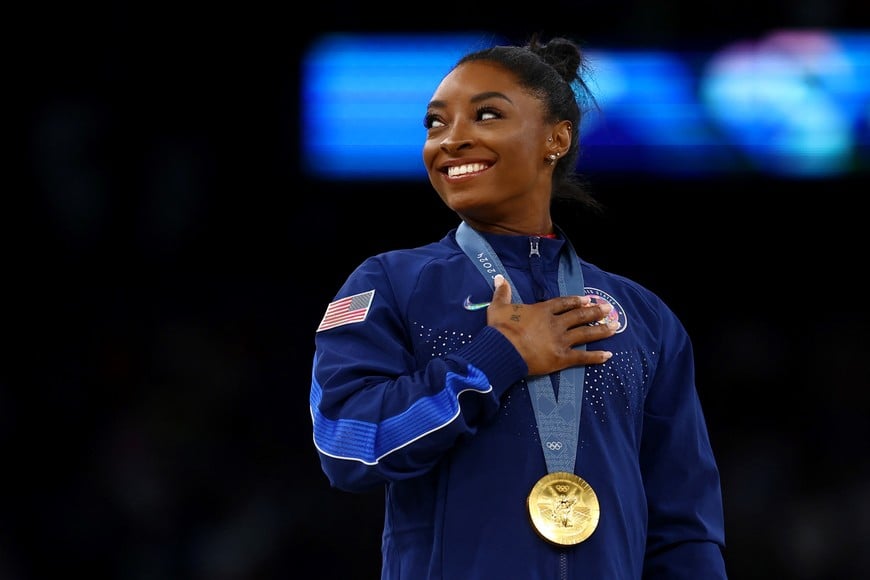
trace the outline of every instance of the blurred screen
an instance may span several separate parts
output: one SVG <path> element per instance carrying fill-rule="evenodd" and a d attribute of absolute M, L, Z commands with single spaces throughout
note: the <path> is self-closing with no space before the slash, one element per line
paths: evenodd
<path fill-rule="evenodd" d="M 837 177 L 869 170 L 870 148 L 870 33 L 815 30 L 782 30 L 752 39 L 741 39 L 706 52 L 673 52 L 640 48 L 596 50 L 586 47 L 593 68 L 588 79 L 599 107 L 585 116 L 578 169 L 585 173 L 649 174 L 682 177 L 703 177 L 723 173 L 760 173 L 793 178 Z M 300 139 L 304 174 L 322 180 L 426 180 L 421 154 L 425 133 L 423 118 L 427 103 L 439 82 L 461 56 L 469 51 L 506 42 L 492 33 L 466 34 L 325 34 L 307 48 L 302 61 Z"/>

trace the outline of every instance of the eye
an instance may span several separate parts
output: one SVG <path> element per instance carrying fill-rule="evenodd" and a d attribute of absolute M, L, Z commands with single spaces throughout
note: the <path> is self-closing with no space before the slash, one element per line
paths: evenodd
<path fill-rule="evenodd" d="M 483 106 L 478 108 L 476 112 L 477 118 L 480 121 L 485 121 L 489 120 L 502 118 L 502 115 L 499 110 L 491 106 Z"/>
<path fill-rule="evenodd" d="M 437 115 L 429 113 L 425 115 L 423 122 L 424 127 L 427 129 L 439 128 L 445 125 L 443 121 Z"/>

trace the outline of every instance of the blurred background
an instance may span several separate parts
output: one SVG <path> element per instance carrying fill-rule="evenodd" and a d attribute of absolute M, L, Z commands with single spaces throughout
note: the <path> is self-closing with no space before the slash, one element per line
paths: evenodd
<path fill-rule="evenodd" d="M 588 117 L 579 169 L 606 210 L 602 217 L 556 209 L 583 258 L 636 279 L 663 297 L 686 324 L 696 346 L 698 386 L 724 482 L 729 575 L 741 579 L 825 580 L 866 578 L 870 565 L 870 384 L 868 346 L 866 198 L 870 173 L 870 26 L 861 2 L 746 0 L 719 4 L 621 1 L 592 5 L 557 0 L 528 6 L 433 4 L 403 11 L 367 3 L 338 2 L 301 9 L 159 3 L 34 6 L 8 24 L 22 37 L 7 86 L 18 107 L 9 111 L 15 135 L 23 119 L 3 202 L 7 358 L 0 386 L 0 441 L 5 454 L 0 520 L 0 580 L 44 579 L 67 576 L 137 580 L 377 579 L 383 497 L 331 491 L 313 449 L 308 401 L 314 332 L 326 306 L 350 271 L 369 254 L 436 240 L 457 223 L 430 188 L 419 160 L 425 102 L 451 63 L 471 45 L 524 41 L 532 32 L 572 37 L 593 54 L 601 112 Z"/>

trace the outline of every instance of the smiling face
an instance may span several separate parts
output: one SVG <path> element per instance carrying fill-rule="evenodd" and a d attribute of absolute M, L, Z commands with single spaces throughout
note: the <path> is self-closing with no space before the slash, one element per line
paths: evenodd
<path fill-rule="evenodd" d="M 458 66 L 443 79 L 430 101 L 425 119 L 427 134 L 422 156 L 431 183 L 445 204 L 476 229 L 501 233 L 549 233 L 552 226 L 549 213 L 552 181 L 552 166 L 546 163 L 547 154 L 553 153 L 556 139 L 548 142 L 548 137 L 554 137 L 554 124 L 545 122 L 543 104 L 519 85 L 514 75 L 500 66 L 484 61 L 473 61 Z"/>

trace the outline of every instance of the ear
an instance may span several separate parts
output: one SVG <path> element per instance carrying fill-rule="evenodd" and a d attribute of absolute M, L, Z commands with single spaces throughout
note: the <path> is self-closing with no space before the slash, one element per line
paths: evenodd
<path fill-rule="evenodd" d="M 557 153 L 560 157 L 565 155 L 570 148 L 572 140 L 572 125 L 570 121 L 564 120 L 555 124 L 551 132 L 551 139 L 553 140 L 548 139 L 548 143 L 551 153 Z"/>

